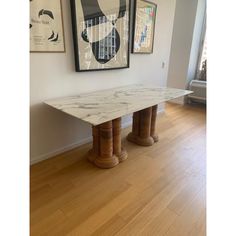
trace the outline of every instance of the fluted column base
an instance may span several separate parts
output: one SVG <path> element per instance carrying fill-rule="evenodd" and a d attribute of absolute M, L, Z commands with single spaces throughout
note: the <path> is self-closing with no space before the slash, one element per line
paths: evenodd
<path fill-rule="evenodd" d="M 93 126 L 93 146 L 92 150 L 89 151 L 88 156 L 88 160 L 94 164 L 95 165 L 101 168 L 110 168 L 114 167 L 120 163 L 127 159 L 127 154 L 126 150 L 122 147 L 121 142 L 121 118 L 119 118 L 112 121 L 106 122 L 102 124 L 97 126 Z"/>
<path fill-rule="evenodd" d="M 157 105 L 150 107 L 140 111 L 134 113 L 133 117 L 133 121 L 132 132 L 128 133 L 127 140 L 141 146 L 151 146 L 156 142 L 158 142 L 158 134 L 157 136 L 155 132 L 156 123 Z"/>

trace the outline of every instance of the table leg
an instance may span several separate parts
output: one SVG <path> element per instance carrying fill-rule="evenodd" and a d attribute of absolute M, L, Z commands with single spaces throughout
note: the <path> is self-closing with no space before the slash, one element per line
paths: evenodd
<path fill-rule="evenodd" d="M 133 115 L 132 131 L 132 132 L 129 133 L 127 137 L 127 140 L 134 143 L 137 143 L 137 139 L 139 138 L 140 132 L 140 117 L 141 113 L 139 112 L 134 112 Z"/>
<path fill-rule="evenodd" d="M 134 136 L 139 136 L 140 130 L 140 114 L 142 113 L 138 112 L 134 112 L 133 117 L 133 121 L 132 128 Z"/>
<path fill-rule="evenodd" d="M 122 149 L 121 138 L 121 118 L 118 118 L 112 121 L 113 131 L 113 153 L 118 157 L 120 162 L 121 162 L 127 159 L 127 154 L 126 149 L 125 151 L 123 147 Z"/>
<path fill-rule="evenodd" d="M 113 147 L 112 128 L 112 121 L 109 121 L 99 125 L 99 130 L 100 150 L 100 155 L 99 155 L 95 158 L 94 163 L 97 166 L 103 168 L 110 168 L 116 166 L 119 162 L 118 158 L 114 155 L 113 154 Z"/>
<path fill-rule="evenodd" d="M 150 107 L 145 109 L 141 111 L 140 112 L 140 127 L 139 142 L 144 146 L 149 146 L 153 145 L 154 141 L 152 137 L 150 135 L 151 126 L 152 108 Z"/>
<path fill-rule="evenodd" d="M 150 134 L 154 141 L 154 142 L 158 142 L 158 135 L 156 135 L 156 120 L 158 105 L 154 105 L 156 106 L 152 106 L 152 110 L 151 125 L 151 132 Z"/>
<path fill-rule="evenodd" d="M 135 112 L 133 116 L 133 121 L 132 132 L 128 134 L 127 139 L 131 142 L 135 143 L 142 146 L 150 146 L 154 144 L 154 142 L 158 142 L 158 136 L 156 135 L 155 134 L 156 118 L 157 106 L 153 106 L 145 109 L 138 112 Z"/>
<path fill-rule="evenodd" d="M 101 168 L 111 168 L 115 166 L 126 159 L 127 159 L 127 152 L 122 148 L 121 141 L 121 118 L 118 118 L 112 121 L 106 122 L 100 125 L 92 127 L 93 135 L 93 148 L 89 153 L 88 157 L 89 161 L 93 163 L 97 166 Z"/>

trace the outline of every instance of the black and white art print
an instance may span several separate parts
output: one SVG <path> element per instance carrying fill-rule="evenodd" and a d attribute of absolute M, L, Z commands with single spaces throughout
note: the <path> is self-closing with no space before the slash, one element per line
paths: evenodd
<path fill-rule="evenodd" d="M 30 22 L 29 26 L 30 34 L 30 52 L 65 52 L 64 37 L 63 24 L 61 4 L 61 0 L 30 0 Z"/>
<path fill-rule="evenodd" d="M 76 71 L 82 71 L 103 70 L 127 68 L 129 67 L 129 39 L 130 17 L 130 0 L 71 0 L 72 23 L 73 31 L 74 48 L 75 56 L 75 63 Z"/>

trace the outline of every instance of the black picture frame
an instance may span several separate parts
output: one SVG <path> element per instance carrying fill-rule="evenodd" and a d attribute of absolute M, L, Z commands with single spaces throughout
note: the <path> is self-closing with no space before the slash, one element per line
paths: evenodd
<path fill-rule="evenodd" d="M 134 1 L 134 5 L 133 24 L 132 46 L 131 51 L 134 54 L 152 54 L 153 52 L 154 42 L 155 32 L 155 28 L 157 12 L 157 4 L 154 3 L 146 0 L 136 0 Z M 138 5 L 139 3 L 143 3 L 153 7 L 154 10 L 155 8 L 154 13 L 153 20 L 151 28 L 152 28 L 152 36 L 150 37 L 151 39 L 151 45 L 149 45 L 149 48 L 145 50 L 137 50 L 137 44 L 136 40 L 138 36 L 137 32 L 137 28 L 142 24 L 144 24 L 143 20 L 142 19 L 141 24 L 139 24 L 137 20 L 138 14 Z M 140 27 L 142 27 L 141 25 Z"/>
<path fill-rule="evenodd" d="M 116 45 L 120 44 L 112 49 L 112 53 L 108 54 L 107 51 L 108 46 L 104 45 L 103 49 L 106 48 L 106 60 L 103 55 L 103 59 L 100 58 L 100 53 L 96 53 L 98 52 L 97 45 L 100 49 L 100 43 L 103 39 L 99 41 L 90 42 L 88 34 L 88 26 L 89 21 L 93 22 L 91 27 L 97 27 L 100 23 L 96 23 L 96 19 L 100 20 L 100 17 L 106 17 L 101 19 L 106 19 L 101 24 L 109 24 L 109 15 L 105 15 L 102 11 L 98 11 L 98 13 L 90 15 L 86 15 L 85 12 L 86 7 L 83 6 L 83 4 L 94 4 L 98 6 L 97 0 L 70 0 L 72 21 L 72 27 L 74 50 L 75 68 L 76 72 L 81 72 L 107 70 L 122 69 L 129 68 L 130 62 L 130 22 L 131 0 L 120 0 L 119 12 L 118 16 L 116 20 L 112 21 L 112 29 L 111 33 L 114 37 L 114 41 L 116 41 Z M 89 68 L 85 68 L 84 61 L 85 53 L 83 54 L 84 47 L 81 48 L 81 42 L 85 45 L 87 42 L 87 49 L 86 49 L 89 53 L 85 52 L 90 56 L 93 53 L 91 61 L 93 65 Z M 123 24 L 127 25 L 127 28 L 124 27 L 125 35 L 121 35 L 126 39 L 126 45 L 124 38 L 123 41 L 120 38 L 120 33 L 116 27 L 116 23 L 121 19 Z M 118 54 L 120 57 L 120 53 L 126 60 L 120 60 L 121 63 L 119 67 L 119 61 L 115 59 Z M 78 24 L 82 24 L 86 25 L 85 30 L 78 32 L 79 26 Z M 82 16 L 77 14 L 79 13 L 78 6 L 82 6 L 79 11 L 83 10 L 83 21 L 79 20 Z M 119 50 L 126 50 L 124 55 Z M 110 41 L 112 45 L 113 47 L 113 41 Z M 86 34 L 83 33 L 86 29 Z M 107 38 L 110 34 L 105 37 Z M 125 47 L 121 46 L 125 45 Z M 80 4 L 77 3 L 80 2 Z M 95 61 L 95 63 L 92 62 Z"/>

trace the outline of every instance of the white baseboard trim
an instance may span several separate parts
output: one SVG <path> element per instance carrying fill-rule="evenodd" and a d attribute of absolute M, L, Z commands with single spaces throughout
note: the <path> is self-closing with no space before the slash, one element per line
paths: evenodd
<path fill-rule="evenodd" d="M 32 165 L 42 161 L 53 157 L 62 153 L 66 152 L 83 145 L 88 143 L 92 142 L 92 136 L 90 136 L 88 137 L 83 139 L 79 141 L 72 144 L 70 144 L 66 146 L 55 150 L 45 154 L 40 155 L 35 157 L 30 160 L 30 165 Z M 122 129 L 125 128 L 126 128 L 132 125 L 132 117 L 130 117 L 130 119 L 122 124 Z M 157 111 L 157 114 L 160 114 L 164 112 L 164 109 Z"/>
<path fill-rule="evenodd" d="M 61 148 L 55 150 L 45 154 L 40 155 L 31 159 L 30 161 L 30 165 L 32 165 L 42 161 L 50 158 L 65 152 L 68 151 L 69 151 L 77 147 L 81 146 L 90 142 L 92 142 L 92 136 L 85 138 L 77 142 L 73 143 Z"/>

